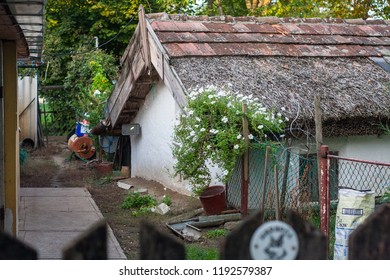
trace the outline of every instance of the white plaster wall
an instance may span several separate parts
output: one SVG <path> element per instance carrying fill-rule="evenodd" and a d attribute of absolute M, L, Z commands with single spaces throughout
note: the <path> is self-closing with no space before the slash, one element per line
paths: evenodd
<path fill-rule="evenodd" d="M 141 134 L 137 135 L 131 136 L 131 173 L 133 177 L 141 177 L 150 180 L 157 181 L 165 186 L 181 193 L 190 194 L 190 187 L 188 183 L 173 177 L 173 169 L 174 161 L 171 150 L 172 136 L 176 115 L 180 110 L 169 90 L 161 81 L 146 97 L 144 105 L 141 108 L 133 122 L 141 125 Z"/>
<path fill-rule="evenodd" d="M 329 151 L 338 151 L 340 157 L 352 158 L 362 160 L 372 161 L 384 163 L 390 163 L 390 135 L 373 135 L 371 136 L 356 136 L 328 138 L 324 140 L 324 144 L 329 146 Z M 376 195 L 381 195 L 386 187 L 390 185 L 390 181 L 386 181 L 388 176 L 387 168 L 376 168 L 371 165 L 359 164 L 356 165 L 352 164 L 344 164 L 339 167 L 339 186 L 356 188 L 359 189 L 371 189 L 376 191 Z M 304 142 L 297 142 L 293 144 L 296 147 L 304 147 Z M 315 146 L 311 144 L 311 152 L 315 153 Z"/>
<path fill-rule="evenodd" d="M 373 135 L 371 136 L 351 136 L 328 138 L 324 138 L 324 144 L 329 146 L 329 151 L 338 151 L 340 156 L 365 160 L 382 162 L 386 162 L 390 163 L 390 135 L 381 135 L 379 136 Z M 293 147 L 298 147 L 297 151 L 299 150 L 303 151 L 307 145 L 301 141 L 297 141 L 293 143 Z M 311 143 L 310 146 L 311 153 L 315 153 L 315 143 Z"/>

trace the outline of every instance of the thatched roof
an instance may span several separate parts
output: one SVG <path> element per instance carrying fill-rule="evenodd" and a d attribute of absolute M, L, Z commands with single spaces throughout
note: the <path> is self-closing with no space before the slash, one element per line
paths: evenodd
<path fill-rule="evenodd" d="M 390 118 L 390 77 L 389 72 L 390 40 L 390 22 L 381 20 L 303 19 L 269 17 L 265 18 L 245 17 L 193 17 L 182 15 L 151 14 L 144 19 L 141 13 L 139 27 L 132 39 L 122 60 L 125 76 L 117 85 L 109 101 L 110 119 L 113 126 L 130 121 L 135 115 L 144 97 L 157 76 L 169 87 L 174 97 L 182 107 L 185 103 L 186 95 L 192 88 L 209 85 L 221 86 L 231 83 L 233 90 L 241 93 L 258 95 L 266 106 L 279 110 L 283 107 L 287 109 L 285 113 L 296 126 L 305 129 L 312 127 L 314 114 L 313 97 L 317 93 L 321 98 L 321 106 L 323 113 L 325 135 L 360 134 L 381 133 L 377 126 L 381 122 L 387 122 Z"/>
<path fill-rule="evenodd" d="M 368 58 L 325 58 L 261 57 L 223 57 L 203 58 L 197 57 L 173 59 L 171 63 L 187 89 L 209 85 L 225 86 L 231 83 L 232 90 L 259 97 L 263 104 L 280 112 L 282 107 L 286 109 L 283 113 L 292 121 L 301 126 L 307 122 L 311 127 L 314 119 L 314 95 L 318 94 L 321 99 L 321 107 L 324 121 L 332 127 L 325 126 L 326 133 L 331 135 L 350 134 L 368 134 L 377 133 L 380 120 L 386 123 L 390 115 L 390 75 Z M 335 122 L 339 123 L 339 128 L 335 129 Z M 365 120 L 365 124 L 361 122 Z"/>

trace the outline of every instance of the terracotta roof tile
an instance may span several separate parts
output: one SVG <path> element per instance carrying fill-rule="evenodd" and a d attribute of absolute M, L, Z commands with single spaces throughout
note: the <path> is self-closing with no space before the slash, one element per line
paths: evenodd
<path fill-rule="evenodd" d="M 263 18 L 249 17 L 199 17 L 179 15 L 174 17 L 165 15 L 159 20 L 154 17 L 149 21 L 157 36 L 171 57 L 210 56 L 230 56 L 234 55 L 257 56 L 294 56 L 343 57 L 366 56 L 379 56 L 390 55 L 390 29 L 388 21 L 380 20 L 372 20 L 368 21 L 360 20 L 326 19 L 320 19 L 316 18 L 310 19 L 288 18 L 284 19 L 272 17 Z"/>

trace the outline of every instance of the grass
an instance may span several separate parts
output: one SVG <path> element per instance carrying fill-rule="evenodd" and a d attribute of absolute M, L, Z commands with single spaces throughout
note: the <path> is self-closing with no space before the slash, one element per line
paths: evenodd
<path fill-rule="evenodd" d="M 329 254 L 328 258 L 333 260 L 334 253 L 335 233 L 336 210 L 332 211 L 331 211 L 329 219 Z M 312 214 L 310 218 L 310 223 L 317 228 L 320 228 L 320 218 L 319 209 L 316 209 Z"/>
<path fill-rule="evenodd" d="M 225 229 L 216 229 L 212 230 L 209 230 L 206 234 L 206 238 L 208 239 L 212 239 L 226 236 L 227 235 L 229 231 Z"/>
<path fill-rule="evenodd" d="M 186 246 L 186 259 L 189 260 L 218 260 L 219 258 L 219 252 L 217 249 L 213 248 L 205 248 L 195 244 L 191 244 Z"/>

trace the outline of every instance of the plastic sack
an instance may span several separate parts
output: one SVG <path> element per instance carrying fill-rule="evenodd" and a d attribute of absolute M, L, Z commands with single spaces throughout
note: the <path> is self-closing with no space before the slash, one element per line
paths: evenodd
<path fill-rule="evenodd" d="M 335 233 L 334 256 L 335 260 L 348 260 L 348 240 L 350 235 L 358 225 L 362 224 L 367 217 L 374 212 L 375 206 L 375 195 L 374 191 L 368 190 L 362 191 L 351 189 L 339 189 L 339 201 L 337 209 L 336 218 Z"/>

